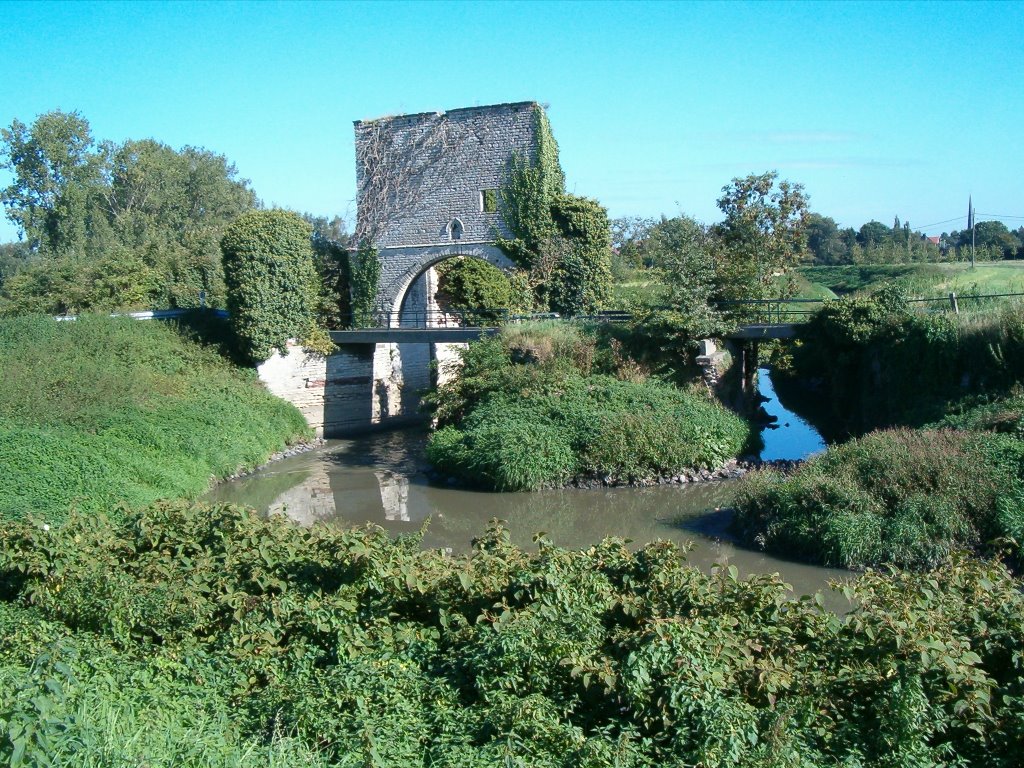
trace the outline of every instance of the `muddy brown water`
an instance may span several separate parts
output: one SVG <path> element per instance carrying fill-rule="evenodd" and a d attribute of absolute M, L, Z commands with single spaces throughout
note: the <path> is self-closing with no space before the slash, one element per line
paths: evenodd
<path fill-rule="evenodd" d="M 275 462 L 254 474 L 216 487 L 206 499 L 249 505 L 267 514 L 284 514 L 302 524 L 323 523 L 342 526 L 377 524 L 397 535 L 425 530 L 423 546 L 465 552 L 493 517 L 505 521 L 514 544 L 533 548 L 533 536 L 541 531 L 560 547 L 585 548 L 609 536 L 630 539 L 638 546 L 660 538 L 692 545 L 687 561 L 706 570 L 717 564 L 737 566 L 741 573 L 779 573 L 798 595 L 828 590 L 828 581 L 850 579 L 851 572 L 787 561 L 738 545 L 729 538 L 727 506 L 736 487 L 736 480 L 643 488 L 569 489 L 516 493 L 489 493 L 428 482 L 429 466 L 422 455 L 427 433 L 420 431 L 397 431 L 344 440 L 332 440 L 318 450 Z M 823 446 L 818 437 L 806 434 L 806 425 L 799 425 L 798 454 L 785 452 L 785 424 L 797 425 L 796 417 L 780 412 L 780 428 L 766 434 L 766 458 L 797 458 Z M 832 609 L 841 610 L 848 605 L 843 597 L 833 593 L 825 598 Z M 770 410 L 780 407 L 776 401 L 766 404 Z"/>

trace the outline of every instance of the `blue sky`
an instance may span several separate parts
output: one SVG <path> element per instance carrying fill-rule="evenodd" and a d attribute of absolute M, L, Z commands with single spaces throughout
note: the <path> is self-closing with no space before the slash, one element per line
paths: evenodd
<path fill-rule="evenodd" d="M 57 108 L 80 111 L 100 139 L 154 138 L 178 148 L 194 144 L 227 155 L 265 203 L 325 215 L 354 215 L 353 119 L 522 100 L 546 102 L 571 191 L 601 199 L 613 216 L 688 213 L 708 222 L 719 219 L 715 201 L 730 178 L 771 169 L 806 186 L 812 209 L 853 227 L 873 218 L 889 224 L 896 215 L 917 227 L 965 215 L 969 193 L 981 213 L 1003 214 L 1013 229 L 1024 223 L 1024 3 L 994 3 L 555 3 L 332 3 L 4 3 L 0 52 L 6 71 L 0 83 L 0 126 Z M 964 225 L 955 221 L 926 228 L 935 234 Z M 17 230 L 4 220 L 0 240 L 14 239 Z"/>

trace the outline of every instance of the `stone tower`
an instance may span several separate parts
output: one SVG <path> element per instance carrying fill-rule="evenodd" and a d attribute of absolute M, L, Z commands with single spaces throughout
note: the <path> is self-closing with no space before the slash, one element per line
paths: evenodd
<path fill-rule="evenodd" d="M 432 296 L 430 266 L 453 256 L 477 257 L 503 267 L 511 265 L 494 243 L 496 236 L 511 237 L 499 210 L 499 193 L 514 154 L 531 158 L 537 150 L 538 103 L 520 102 L 355 121 L 358 217 L 356 235 L 370 241 L 380 252 L 382 267 L 378 305 L 398 313 L 412 301 L 429 306 Z"/>

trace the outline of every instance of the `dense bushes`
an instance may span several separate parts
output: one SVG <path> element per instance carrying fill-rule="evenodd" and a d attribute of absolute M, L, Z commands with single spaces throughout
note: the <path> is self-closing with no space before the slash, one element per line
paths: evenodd
<path fill-rule="evenodd" d="M 497 490 L 526 490 L 562 484 L 578 475 L 615 483 L 644 481 L 696 467 L 717 467 L 741 451 L 749 435 L 745 422 L 701 394 L 686 392 L 657 380 L 625 381 L 594 371 L 595 358 L 599 357 L 593 342 L 571 326 L 510 327 L 500 336 L 474 344 L 465 354 L 463 369 L 433 397 L 441 428 L 428 443 L 427 457 L 440 469 L 473 484 Z"/>
<path fill-rule="evenodd" d="M 184 339 L 171 326 L 122 318 L 82 317 L 78 321 L 58 323 L 49 318 L 25 317 L 0 321 L 0 514 L 5 519 L 32 513 L 51 521 L 63 517 L 71 507 L 90 513 L 110 508 L 122 501 L 136 506 L 161 498 L 198 495 L 208 487 L 211 476 L 222 477 L 256 463 L 308 431 L 298 410 L 266 393 L 250 372 L 242 372 L 211 350 Z"/>
<path fill-rule="evenodd" d="M 6 264 L 15 268 L 9 279 L 0 280 L 0 314 L 44 313 L 49 314 L 201 306 L 203 293 L 208 306 L 224 306 L 224 282 L 218 243 L 229 221 L 258 204 L 254 191 L 224 156 L 188 145 L 178 150 L 151 139 L 125 141 L 119 144 L 94 139 L 88 122 L 81 115 L 57 110 L 40 115 L 31 126 L 16 120 L 0 132 L 0 166 L 10 170 L 10 185 L 0 190 L 7 217 L 17 224 L 26 245 Z"/>
<path fill-rule="evenodd" d="M 788 477 L 774 471 L 760 472 L 745 478 L 736 502 L 735 527 L 741 538 L 776 552 L 847 568 L 888 563 L 919 568 L 937 565 L 947 559 L 951 551 L 967 547 L 988 548 L 996 537 L 1012 537 L 1024 542 L 1024 443 L 1005 437 L 966 432 L 903 429 L 876 433 L 828 450 Z"/>
<path fill-rule="evenodd" d="M 236 219 L 228 228 L 221 242 L 227 293 L 227 304 L 233 327 L 245 354 L 258 363 L 270 357 L 275 348 L 285 353 L 288 338 L 302 339 L 311 333 L 319 293 L 311 243 L 311 226 L 295 213 L 278 210 L 249 212 Z"/>
<path fill-rule="evenodd" d="M 506 310 L 524 304 L 524 297 L 520 296 L 507 275 L 500 269 L 482 259 L 470 258 L 461 258 L 444 261 L 437 265 L 439 297 L 445 308 L 463 313 L 473 322 L 492 322 L 501 316 L 493 310 Z"/>
<path fill-rule="evenodd" d="M 500 527 L 485 532 L 467 559 L 421 550 L 416 539 L 392 541 L 380 529 L 301 528 L 236 508 L 172 505 L 136 513 L 116 524 L 99 517 L 75 517 L 48 532 L 29 522 L 0 528 L 0 758 L 15 765 L 60 764 L 483 766 L 802 766 L 1017 765 L 1024 731 L 1024 598 L 1003 566 L 959 558 L 929 574 L 867 575 L 844 588 L 856 606 L 845 618 L 829 613 L 813 598 L 794 600 L 776 575 L 740 580 L 732 567 L 708 575 L 686 565 L 674 545 L 659 542 L 633 552 L 614 539 L 577 553 L 541 541 L 533 554 L 514 548 Z"/>
<path fill-rule="evenodd" d="M 827 302 L 808 325 L 801 344 L 794 351 L 792 372 L 804 381 L 819 380 L 827 392 L 836 416 L 843 418 L 846 428 L 855 435 L 885 425 L 902 424 L 918 426 L 941 417 L 952 402 L 981 393 L 1002 393 L 1024 378 L 1024 307 L 1013 305 L 983 313 L 958 315 L 911 312 L 899 287 L 886 287 L 872 295 Z"/>

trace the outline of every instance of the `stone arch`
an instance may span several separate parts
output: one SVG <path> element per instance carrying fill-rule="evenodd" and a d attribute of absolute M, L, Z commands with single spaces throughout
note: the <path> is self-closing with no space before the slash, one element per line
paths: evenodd
<path fill-rule="evenodd" d="M 378 307 L 388 312 L 397 312 L 401 310 L 406 294 L 415 281 L 435 265 L 450 258 L 461 257 L 477 258 L 488 262 L 504 270 L 514 268 L 514 263 L 496 246 L 488 244 L 465 245 L 454 243 L 449 246 L 443 246 L 408 249 L 388 249 L 381 252 L 382 264 L 382 278 L 377 300 Z"/>

